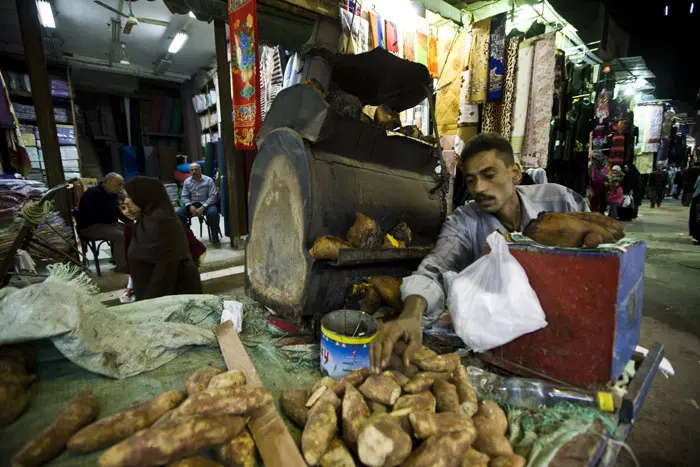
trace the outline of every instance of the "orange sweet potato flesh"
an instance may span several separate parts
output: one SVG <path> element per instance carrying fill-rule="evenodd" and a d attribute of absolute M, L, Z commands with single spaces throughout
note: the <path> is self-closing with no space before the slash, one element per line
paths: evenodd
<path fill-rule="evenodd" d="M 389 276 L 372 276 L 368 278 L 368 282 L 374 286 L 383 301 L 392 308 L 399 311 L 403 309 L 403 302 L 401 299 L 401 294 L 400 290 L 401 284 L 401 279 Z"/>
<path fill-rule="evenodd" d="M 383 238 L 380 230 L 376 222 L 371 218 L 361 213 L 357 213 L 356 217 L 352 225 L 347 232 L 346 237 L 347 241 L 354 247 L 359 248 L 375 248 L 381 245 Z"/>
<path fill-rule="evenodd" d="M 352 248 L 351 244 L 337 237 L 331 236 L 323 236 L 317 238 L 309 252 L 312 257 L 316 259 L 324 260 L 337 261 L 339 256 L 339 250 L 342 248 Z"/>

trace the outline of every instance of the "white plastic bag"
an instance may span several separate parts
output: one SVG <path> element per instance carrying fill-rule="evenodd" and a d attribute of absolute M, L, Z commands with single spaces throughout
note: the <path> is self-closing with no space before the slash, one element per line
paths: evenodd
<path fill-rule="evenodd" d="M 626 208 L 627 208 L 631 207 L 634 201 L 634 199 L 632 195 L 624 195 L 623 198 L 621 205 L 621 207 Z"/>
<path fill-rule="evenodd" d="M 547 325 L 544 313 L 536 294 L 530 285 L 526 274 L 522 267 L 510 253 L 506 241 L 500 233 L 494 232 L 486 238 L 492 252 L 477 260 L 458 274 L 450 273 L 445 275 L 447 294 L 447 304 L 456 334 L 474 351 L 479 352 L 494 348 L 509 342 L 522 335 L 542 328 Z"/>

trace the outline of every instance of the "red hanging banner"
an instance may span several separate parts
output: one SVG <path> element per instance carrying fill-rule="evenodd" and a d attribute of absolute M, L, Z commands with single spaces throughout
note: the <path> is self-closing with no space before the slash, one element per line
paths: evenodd
<path fill-rule="evenodd" d="M 237 149 L 255 149 L 255 136 L 260 128 L 261 118 L 259 100 L 259 81 L 257 23 L 257 0 L 229 0 L 229 27 L 231 54 L 232 95 L 233 105 L 233 118 L 235 145 Z"/>

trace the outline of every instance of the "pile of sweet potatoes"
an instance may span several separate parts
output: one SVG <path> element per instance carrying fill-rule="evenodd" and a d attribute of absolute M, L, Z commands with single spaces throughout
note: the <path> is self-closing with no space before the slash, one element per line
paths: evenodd
<path fill-rule="evenodd" d="M 508 426 L 505 414 L 493 401 L 479 401 L 459 357 L 453 354 L 439 355 L 425 347 L 416 352 L 410 367 L 405 369 L 399 359 L 381 374 L 374 374 L 368 369 L 356 370 L 337 380 L 325 377 L 317 381 L 311 389 L 287 389 L 282 392 L 280 406 L 288 418 L 302 429 L 301 449 L 307 464 L 312 465 L 350 467 L 357 465 L 379 467 L 404 466 L 481 467 L 524 467 L 525 459 L 515 454 L 506 437 Z"/>
<path fill-rule="evenodd" d="M 195 372 L 186 382 L 187 392 L 176 390 L 167 391 L 148 401 L 96 420 L 99 410 L 98 400 L 88 390 L 71 401 L 49 426 L 27 443 L 12 459 L 12 467 L 28 467 L 41 465 L 56 457 L 66 449 L 77 454 L 107 449 L 99 458 L 99 467 L 115 467 L 168 465 L 187 466 L 208 466 L 229 465 L 251 467 L 255 465 L 255 444 L 246 426 L 249 412 L 272 403 L 272 395 L 263 389 L 246 386 L 245 374 L 238 370 L 225 371 L 219 368 L 206 367 Z"/>
<path fill-rule="evenodd" d="M 28 387 L 36 379 L 32 372 L 34 364 L 33 356 L 24 347 L 5 346 L 0 348 L 0 428 L 7 426 L 15 420 L 25 409 L 29 401 Z"/>

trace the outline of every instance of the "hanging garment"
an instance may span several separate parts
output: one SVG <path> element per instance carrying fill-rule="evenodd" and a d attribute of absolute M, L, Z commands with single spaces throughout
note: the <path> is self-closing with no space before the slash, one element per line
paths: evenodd
<path fill-rule="evenodd" d="M 487 102 L 484 106 L 482 128 L 482 132 L 486 133 L 487 132 L 501 134 L 502 129 L 501 124 L 502 106 L 503 108 L 502 102 Z"/>
<path fill-rule="evenodd" d="M 283 87 L 283 77 L 280 57 L 279 46 L 272 47 L 265 45 L 260 45 L 260 102 L 261 118 L 263 121 L 277 95 Z"/>
<path fill-rule="evenodd" d="M 416 63 L 419 63 L 428 66 L 428 36 L 422 32 L 416 31 L 416 38 L 415 59 Z"/>
<path fill-rule="evenodd" d="M 438 41 L 438 64 L 442 71 L 437 86 L 438 91 L 435 102 L 435 114 L 440 135 L 457 135 L 460 103 L 460 93 L 462 85 L 462 75 L 466 66 L 471 39 L 471 35 L 465 31 L 461 31 L 456 34 L 446 35 Z"/>
<path fill-rule="evenodd" d="M 506 13 L 493 16 L 490 27 L 489 54 L 489 67 L 488 86 L 487 101 L 490 102 L 500 101 L 503 97 L 504 77 L 505 47 L 505 37 Z"/>
<path fill-rule="evenodd" d="M 369 22 L 365 19 L 353 14 L 347 10 L 340 8 L 341 28 L 341 34 L 339 48 L 339 53 L 350 54 L 357 54 L 369 51 L 370 39 L 370 32 Z"/>
<path fill-rule="evenodd" d="M 663 112 L 664 108 L 663 105 L 649 105 L 647 112 L 647 123 L 648 125 L 646 133 L 646 141 L 645 152 L 657 152 L 659 148 L 659 141 L 661 134 L 663 118 Z"/>
<path fill-rule="evenodd" d="M 385 21 L 386 41 L 386 48 L 388 51 L 397 55 L 399 54 L 399 42 L 397 30 L 395 24 L 387 20 Z"/>
<path fill-rule="evenodd" d="M 510 141 L 512 133 L 512 123 L 513 109 L 515 97 L 515 85 L 517 66 L 518 54 L 519 46 L 522 40 L 522 36 L 516 35 L 507 39 L 505 68 L 504 73 L 504 87 L 502 105 L 500 118 L 501 120 L 501 135 Z"/>
<path fill-rule="evenodd" d="M 415 36 L 413 31 L 408 31 L 404 33 L 403 52 L 403 58 L 407 60 L 412 62 L 416 61 L 415 50 Z"/>
<path fill-rule="evenodd" d="M 294 53 L 289 59 L 285 68 L 284 74 L 283 85 L 283 89 L 293 85 L 298 84 L 301 80 L 301 72 L 303 68 L 303 62 L 299 57 L 298 53 Z"/>
<path fill-rule="evenodd" d="M 462 80 L 460 92 L 460 104 L 458 124 L 458 135 L 461 140 L 466 143 L 470 139 L 477 134 L 478 130 L 479 107 L 478 104 L 472 104 L 468 103 L 468 94 L 469 72 L 468 70 L 462 73 Z"/>
<path fill-rule="evenodd" d="M 440 72 L 438 64 L 438 55 L 437 38 L 428 35 L 428 68 L 430 75 L 434 78 L 438 78 Z"/>
<path fill-rule="evenodd" d="M 528 115 L 530 87 L 534 55 L 534 47 L 533 42 L 529 40 L 522 41 L 518 48 L 517 70 L 515 82 L 515 96 L 513 110 L 511 143 L 516 158 L 519 158 L 522 151 L 526 126 Z"/>
<path fill-rule="evenodd" d="M 527 167 L 532 166 L 546 168 L 550 131 L 550 123 L 552 116 L 555 63 L 555 32 L 542 35 L 535 45 L 527 121 L 528 123 L 526 130 L 525 139 L 522 150 L 522 159 Z"/>
<path fill-rule="evenodd" d="M 229 0 L 229 28 L 231 39 L 231 65 L 234 135 L 236 149 L 256 149 L 254 140 L 261 123 L 260 102 L 260 75 L 258 65 L 258 43 L 257 0 Z"/>
<path fill-rule="evenodd" d="M 378 47 L 386 48 L 386 45 L 384 31 L 384 22 L 381 16 L 373 12 L 369 12 L 369 22 L 371 42 L 371 49 Z"/>
<path fill-rule="evenodd" d="M 489 51 L 490 28 L 491 18 L 483 20 L 472 24 L 472 45 L 470 53 L 469 66 L 469 76 L 467 102 L 471 104 L 476 104 L 483 103 L 487 100 L 489 68 Z"/>

